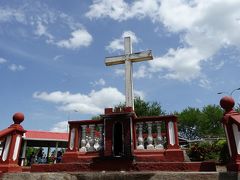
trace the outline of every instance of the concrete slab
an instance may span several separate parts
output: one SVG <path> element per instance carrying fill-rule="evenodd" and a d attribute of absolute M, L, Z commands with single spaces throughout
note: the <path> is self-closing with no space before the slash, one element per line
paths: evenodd
<path fill-rule="evenodd" d="M 216 172 L 160 172 L 162 171 L 154 172 L 127 172 L 123 171 L 117 172 L 107 172 L 103 171 L 101 172 L 83 172 L 79 173 L 75 172 L 73 173 L 63 173 L 65 172 L 59 173 L 25 173 L 27 172 L 21 173 L 6 173 L 2 176 L 1 180 L 33 180 L 31 179 L 38 180 L 79 180 L 121 180 L 184 180 L 221 180 L 240 180 L 238 173 Z"/>

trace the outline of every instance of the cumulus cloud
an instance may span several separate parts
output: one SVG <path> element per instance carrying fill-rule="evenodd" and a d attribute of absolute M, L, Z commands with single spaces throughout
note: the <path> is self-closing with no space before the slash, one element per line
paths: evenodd
<path fill-rule="evenodd" d="M 79 93 L 75 94 L 71 94 L 70 92 L 65 92 L 57 91 L 49 93 L 45 92 L 34 92 L 33 97 L 41 100 L 57 104 L 57 108 L 60 110 L 65 111 L 74 111 L 76 110 L 81 113 L 86 114 L 96 114 L 103 113 L 103 109 L 106 107 L 112 107 L 115 105 L 119 104 L 120 102 L 124 102 L 125 96 L 115 88 L 111 87 L 106 87 L 108 88 L 102 88 L 101 90 L 97 91 L 93 90 L 88 94 L 83 94 Z"/>
<path fill-rule="evenodd" d="M 6 63 L 8 61 L 4 58 L 1 58 L 0 56 L 0 64 Z"/>
<path fill-rule="evenodd" d="M 142 91 L 134 90 L 134 96 L 136 97 L 140 97 L 141 99 L 145 99 L 145 93 Z"/>
<path fill-rule="evenodd" d="M 92 34 L 90 34 L 84 29 L 80 29 L 76 30 L 71 33 L 71 37 L 70 38 L 65 40 L 61 40 L 55 43 L 57 46 L 62 47 L 69 49 L 76 49 L 82 47 L 86 47 L 90 45 L 93 39 L 91 35 Z"/>
<path fill-rule="evenodd" d="M 105 80 L 102 78 L 99 79 L 99 80 L 89 83 L 93 86 L 99 86 L 97 85 L 104 86 L 106 84 Z"/>
<path fill-rule="evenodd" d="M 132 44 L 133 43 L 138 43 L 140 39 L 136 36 L 134 32 L 130 31 L 124 31 L 121 36 L 120 38 L 117 38 L 110 42 L 109 45 L 106 46 L 106 50 L 110 52 L 114 52 L 120 50 L 122 50 L 123 52 L 124 48 L 124 37 L 131 37 Z"/>
<path fill-rule="evenodd" d="M 150 79 L 151 76 L 149 72 L 148 74 L 148 71 L 146 67 L 147 66 L 142 65 L 137 69 L 138 70 L 133 72 L 133 77 L 137 79 L 142 78 L 149 77 Z"/>
<path fill-rule="evenodd" d="M 92 5 L 90 6 L 89 10 L 86 14 L 87 17 L 91 19 L 98 18 L 104 18 L 109 17 L 115 20 L 120 21 L 127 20 L 127 19 L 136 17 L 140 19 L 146 16 L 151 16 L 154 20 L 158 13 L 158 9 L 160 4 L 160 0 L 141 0 L 135 1 L 131 4 L 126 3 L 124 0 L 120 0 L 116 1 L 112 0 L 94 0 Z"/>
<path fill-rule="evenodd" d="M 156 57 L 154 61 L 149 62 L 148 73 L 155 73 L 164 72 L 164 78 L 180 80 L 181 81 L 189 81 L 197 78 L 201 78 L 202 72 L 202 62 L 208 61 L 218 52 L 223 48 L 234 47 L 240 47 L 240 37 L 238 32 L 240 31 L 240 0 L 218 1 L 210 1 L 206 0 L 196 1 L 170 0 L 140 0 L 129 3 L 123 0 L 118 1 L 118 3 L 113 3 L 113 0 L 95 0 L 85 15 L 91 19 L 96 18 L 105 18 L 107 17 L 119 21 L 127 20 L 131 18 L 135 18 L 139 19 L 144 18 L 148 18 L 157 25 L 157 23 L 164 26 L 169 33 L 179 34 L 181 42 L 179 47 L 175 49 L 170 49 L 162 56 Z M 119 47 L 117 43 L 116 43 L 115 47 Z"/>
<path fill-rule="evenodd" d="M 90 45 L 93 39 L 91 35 L 82 24 L 78 22 L 72 17 L 66 14 L 48 7 L 46 4 L 38 2 L 26 2 L 17 8 L 10 8 L 7 6 L 0 7 L 0 23 L 11 22 L 15 22 L 20 23 L 26 26 L 29 33 L 33 32 L 33 34 L 44 39 L 46 43 L 58 46 L 59 47 L 70 49 L 77 49 L 81 47 L 86 47 Z M 69 36 L 69 39 L 62 38 Z M 61 33 L 59 33 L 59 29 L 61 29 Z"/>
<path fill-rule="evenodd" d="M 126 16 L 128 16 L 126 12 L 130 11 L 127 9 L 129 8 L 127 3 L 122 0 L 114 1 L 116 0 L 94 0 L 92 6 L 91 4 L 90 9 L 86 14 L 87 17 L 91 18 L 110 17 L 115 20 L 123 20 L 127 18 Z"/>
<path fill-rule="evenodd" d="M 43 36 L 47 37 L 47 41 L 46 39 L 47 42 L 52 42 L 54 38 L 53 35 L 50 34 L 47 30 L 46 24 L 45 26 L 40 20 L 39 22 L 38 20 L 36 29 L 34 33 L 39 36 Z"/>
<path fill-rule="evenodd" d="M 0 7 L 0 22 L 4 22 L 15 21 L 22 23 L 26 23 L 26 18 L 24 13 L 19 9 L 14 9 L 7 7 Z"/>
<path fill-rule="evenodd" d="M 10 64 L 8 68 L 12 71 L 14 72 L 21 71 L 25 70 L 25 67 L 21 65 L 11 64 L 11 66 Z"/>
<path fill-rule="evenodd" d="M 59 122 L 53 125 L 53 126 L 50 130 L 50 131 L 55 132 L 68 132 L 69 128 L 68 130 L 68 121 L 62 121 L 60 122 Z"/>
<path fill-rule="evenodd" d="M 204 78 L 202 79 L 200 79 L 199 84 L 199 86 L 206 89 L 210 89 L 211 87 L 211 83 L 208 79 Z"/>

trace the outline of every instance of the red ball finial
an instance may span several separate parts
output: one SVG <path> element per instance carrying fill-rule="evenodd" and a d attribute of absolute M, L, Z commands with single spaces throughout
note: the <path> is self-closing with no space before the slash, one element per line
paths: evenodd
<path fill-rule="evenodd" d="M 230 96 L 224 96 L 220 101 L 220 106 L 227 112 L 231 112 L 229 111 L 233 110 L 233 108 L 235 104 L 235 103 L 234 99 Z"/>
<path fill-rule="evenodd" d="M 24 114 L 20 112 L 18 112 L 14 114 L 13 117 L 14 124 L 19 124 L 24 121 Z"/>

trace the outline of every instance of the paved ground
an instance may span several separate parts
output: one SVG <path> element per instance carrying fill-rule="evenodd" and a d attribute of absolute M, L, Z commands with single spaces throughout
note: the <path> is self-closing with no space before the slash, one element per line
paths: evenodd
<path fill-rule="evenodd" d="M 4 174 L 2 178 L 2 180 L 33 180 L 31 179 L 38 180 L 93 180 L 236 180 L 240 180 L 240 176 L 238 179 L 238 174 L 236 173 L 218 172 L 106 172 L 102 171 L 104 172 L 92 172 L 70 173 L 12 173 Z"/>

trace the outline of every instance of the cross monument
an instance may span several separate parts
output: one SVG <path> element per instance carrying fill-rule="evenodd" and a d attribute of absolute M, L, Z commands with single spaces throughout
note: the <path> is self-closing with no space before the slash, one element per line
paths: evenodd
<path fill-rule="evenodd" d="M 124 40 L 124 55 L 110 57 L 106 57 L 105 60 L 106 67 L 107 66 L 109 66 L 121 64 L 125 64 L 125 91 L 126 107 L 132 107 L 134 110 L 134 105 L 133 86 L 133 81 L 132 64 L 133 62 L 137 62 L 149 60 L 152 60 L 153 58 L 151 50 L 144 51 L 135 53 L 132 53 L 132 47 L 131 38 L 129 37 L 125 37 Z"/>

